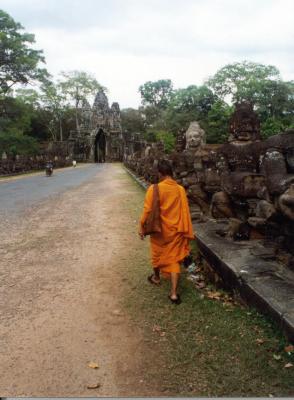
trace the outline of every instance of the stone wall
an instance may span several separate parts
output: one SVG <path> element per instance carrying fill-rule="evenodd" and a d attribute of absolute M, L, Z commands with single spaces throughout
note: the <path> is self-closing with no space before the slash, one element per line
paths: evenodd
<path fill-rule="evenodd" d="M 30 171 L 35 170 L 41 170 L 45 168 L 46 162 L 50 160 L 53 162 L 54 168 L 64 167 L 67 166 L 72 165 L 72 160 L 69 155 L 68 150 L 68 146 L 67 142 L 50 142 L 48 143 L 42 143 L 40 146 L 40 151 L 38 155 L 33 156 L 29 156 L 17 155 L 13 157 L 12 156 L 8 157 L 5 152 L 1 155 L 0 164 L 0 175 L 4 175 L 21 173 Z"/>

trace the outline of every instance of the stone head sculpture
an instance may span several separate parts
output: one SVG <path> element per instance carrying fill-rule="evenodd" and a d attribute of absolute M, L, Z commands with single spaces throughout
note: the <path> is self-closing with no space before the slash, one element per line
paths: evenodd
<path fill-rule="evenodd" d="M 192 121 L 194 122 L 191 122 L 188 129 L 185 134 L 186 138 L 186 149 L 190 149 L 194 150 L 198 149 L 201 146 L 205 144 L 205 131 L 202 129 L 197 121 Z"/>
<path fill-rule="evenodd" d="M 246 142 L 260 140 L 260 123 L 256 114 L 253 109 L 253 105 L 248 102 L 242 102 L 235 105 L 236 109 L 231 118 L 229 125 L 229 131 L 230 133 L 229 142 L 238 141 Z"/>

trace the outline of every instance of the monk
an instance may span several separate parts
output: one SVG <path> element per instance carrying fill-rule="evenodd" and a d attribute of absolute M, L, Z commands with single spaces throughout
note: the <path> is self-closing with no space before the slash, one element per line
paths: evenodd
<path fill-rule="evenodd" d="M 178 184 L 173 178 L 173 172 L 170 163 L 166 160 L 162 160 L 158 162 L 159 194 L 160 206 L 161 228 L 161 232 L 150 235 L 151 253 L 151 261 L 153 268 L 153 274 L 148 277 L 148 281 L 153 284 L 160 285 L 160 274 L 170 277 L 171 283 L 171 289 L 169 297 L 170 301 L 175 304 L 181 304 L 180 296 L 177 291 L 180 273 L 180 264 L 190 252 L 189 243 L 194 237 L 188 202 L 184 188 Z M 143 212 L 140 220 L 139 231 L 139 236 L 144 240 L 144 235 L 143 226 L 146 219 L 151 210 L 153 197 L 153 184 L 148 189 L 145 199 Z"/>

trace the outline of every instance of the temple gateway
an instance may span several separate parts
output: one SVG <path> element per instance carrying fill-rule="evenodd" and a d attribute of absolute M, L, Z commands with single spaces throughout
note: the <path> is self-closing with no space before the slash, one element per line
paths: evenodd
<path fill-rule="evenodd" d="M 121 124 L 120 108 L 118 103 L 115 102 L 109 107 L 108 99 L 103 90 L 100 90 L 96 96 L 92 108 L 87 101 L 83 101 L 80 118 L 81 120 L 77 130 L 71 131 L 68 140 L 68 148 L 70 158 L 80 161 L 96 162 L 96 163 L 116 161 L 122 161 L 123 157 L 123 138 Z"/>

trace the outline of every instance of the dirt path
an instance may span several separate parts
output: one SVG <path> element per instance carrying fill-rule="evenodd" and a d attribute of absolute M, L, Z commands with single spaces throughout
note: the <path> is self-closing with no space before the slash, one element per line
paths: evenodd
<path fill-rule="evenodd" d="M 131 243 L 135 243 L 134 247 L 139 246 L 139 240 L 136 235 L 136 225 L 125 205 L 133 190 L 138 190 L 133 183 L 125 186 L 124 177 L 125 173 L 120 165 L 111 164 L 106 166 L 104 173 L 96 176 L 91 182 L 69 191 L 28 211 L 21 220 L 7 220 L 0 233 L 0 274 L 1 278 L 0 297 L 0 396 L 76 397 L 155 395 L 144 381 L 142 374 L 142 359 L 146 358 L 143 335 L 133 326 L 121 305 L 121 297 L 125 292 L 124 278 L 120 272 L 122 264 L 127 263 L 132 254 Z M 92 361 L 99 365 L 99 369 L 92 369 L 87 366 Z M 99 389 L 86 389 L 91 384 L 101 384 Z"/>

